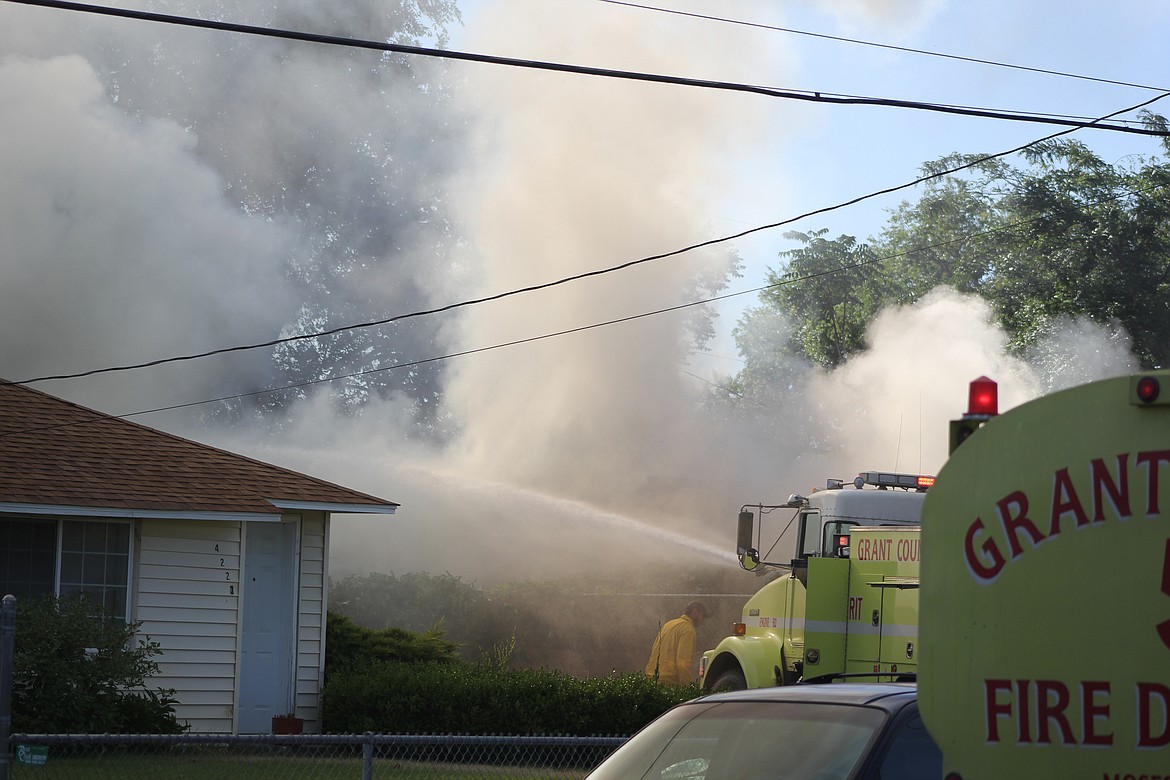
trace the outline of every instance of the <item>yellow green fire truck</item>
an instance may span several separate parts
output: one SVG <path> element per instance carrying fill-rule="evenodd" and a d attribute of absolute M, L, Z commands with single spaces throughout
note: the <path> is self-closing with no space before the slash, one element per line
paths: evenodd
<path fill-rule="evenodd" d="M 1057 778 L 1067 780 L 1153 780 L 1170 775 L 1170 372 L 1164 369 L 1104 379 L 1058 391 L 1019 405 L 981 425 L 969 415 L 951 425 L 952 444 L 966 438 L 940 470 L 938 485 L 926 495 L 921 518 L 924 548 L 921 639 L 928 649 L 919 667 L 917 691 L 923 722 L 943 754 L 943 776 L 950 778 Z"/>
<path fill-rule="evenodd" d="M 744 606 L 741 620 L 717 647 L 704 653 L 700 662 L 700 677 L 704 690 L 726 690 L 790 684 L 800 680 L 842 673 L 888 674 L 896 677 L 916 673 L 920 544 L 919 519 L 925 493 L 935 480 L 932 476 L 864 471 L 848 484 L 837 478 L 807 496 L 793 495 L 782 505 L 745 505 L 740 512 L 737 545 L 741 566 L 750 571 L 783 570 L 782 574 L 764 585 Z M 786 563 L 763 561 L 758 548 L 765 513 L 793 510 L 788 526 L 796 529 L 795 557 Z M 757 511 L 762 521 L 759 529 L 755 523 Z"/>

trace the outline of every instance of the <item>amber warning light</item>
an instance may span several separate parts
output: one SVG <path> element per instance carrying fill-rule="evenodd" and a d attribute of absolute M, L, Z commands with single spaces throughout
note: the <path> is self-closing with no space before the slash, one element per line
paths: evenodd
<path fill-rule="evenodd" d="M 971 382 L 969 388 L 968 416 L 994 416 L 998 414 L 998 390 L 996 382 L 985 376 L 981 377 Z"/>

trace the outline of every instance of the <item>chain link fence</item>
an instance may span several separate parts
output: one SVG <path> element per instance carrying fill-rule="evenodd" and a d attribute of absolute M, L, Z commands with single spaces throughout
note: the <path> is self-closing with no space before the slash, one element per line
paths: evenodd
<path fill-rule="evenodd" d="M 445 780 L 457 778 L 481 778 L 485 780 L 579 780 L 625 741 L 624 737 L 420 735 L 256 735 L 202 734 L 156 735 L 10 734 L 15 614 L 15 598 L 6 595 L 0 608 L 0 780 L 262 780 L 268 778 L 319 780 Z"/>
<path fill-rule="evenodd" d="M 486 780 L 579 780 L 624 742 L 626 737 L 486 736 L 440 735 L 264 735 L 250 736 L 203 734 L 165 735 L 38 735 L 12 734 L 9 775 L 12 780 L 252 780 L 271 778 L 317 780 L 445 780 L 464 777 Z"/>

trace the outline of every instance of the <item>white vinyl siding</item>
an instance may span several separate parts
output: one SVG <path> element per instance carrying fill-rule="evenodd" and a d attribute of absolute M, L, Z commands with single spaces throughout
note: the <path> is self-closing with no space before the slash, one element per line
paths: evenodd
<path fill-rule="evenodd" d="M 140 633 L 161 644 L 160 672 L 151 682 L 158 687 L 176 689 L 176 716 L 195 732 L 231 732 L 233 727 L 234 685 L 236 668 L 241 524 L 237 522 L 141 520 L 135 604 Z"/>
<path fill-rule="evenodd" d="M 241 609 L 239 590 L 242 527 L 240 521 L 186 521 L 143 519 L 139 524 L 135 553 L 133 619 L 141 622 L 140 633 L 159 643 L 162 653 L 156 657 L 161 672 L 150 681 L 155 687 L 175 689 L 176 716 L 196 733 L 225 733 L 233 731 Z M 295 693 L 296 714 L 304 719 L 308 733 L 320 731 L 320 689 L 323 683 L 327 565 L 327 514 L 319 511 L 303 511 L 300 516 L 300 536 L 297 548 L 297 603 Z"/>
<path fill-rule="evenodd" d="M 323 684 L 324 644 L 324 602 L 327 571 L 326 558 L 326 517 L 323 512 L 307 511 L 302 514 L 299 554 L 299 587 L 297 607 L 297 629 L 295 694 L 296 714 L 304 719 L 306 733 L 320 732 L 320 690 Z"/>

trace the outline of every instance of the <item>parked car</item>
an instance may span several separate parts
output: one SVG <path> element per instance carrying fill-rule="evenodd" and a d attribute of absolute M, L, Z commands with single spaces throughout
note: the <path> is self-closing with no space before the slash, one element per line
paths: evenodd
<path fill-rule="evenodd" d="M 641 730 L 588 775 L 588 780 L 936 780 L 942 777 L 942 755 L 919 716 L 915 685 L 896 683 L 833 683 L 755 689 L 711 694 L 674 707 Z"/>

